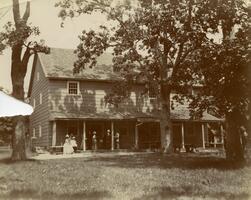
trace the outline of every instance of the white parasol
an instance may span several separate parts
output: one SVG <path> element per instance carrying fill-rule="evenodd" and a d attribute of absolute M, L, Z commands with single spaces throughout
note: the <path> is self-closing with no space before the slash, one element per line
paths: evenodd
<path fill-rule="evenodd" d="M 31 115 L 33 111 L 33 107 L 32 106 L 21 101 L 4 93 L 5 92 L 0 91 L 0 117 L 8 117 L 21 115 L 25 116 L 26 115 Z"/>

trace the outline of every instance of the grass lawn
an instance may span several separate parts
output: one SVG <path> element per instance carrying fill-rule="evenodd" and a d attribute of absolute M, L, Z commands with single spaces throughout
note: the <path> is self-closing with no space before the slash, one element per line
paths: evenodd
<path fill-rule="evenodd" d="M 220 158 L 201 156 L 195 156 L 191 154 L 175 155 L 165 155 L 158 153 L 146 153 L 134 155 L 123 155 L 105 156 L 101 154 L 96 154 L 92 157 L 62 159 L 19 162 L 13 163 L 3 158 L 0 162 L 0 199 L 134 199 L 138 200 L 145 199 L 214 199 L 251 199 L 251 165 L 239 167 L 233 167 L 226 163 Z"/>

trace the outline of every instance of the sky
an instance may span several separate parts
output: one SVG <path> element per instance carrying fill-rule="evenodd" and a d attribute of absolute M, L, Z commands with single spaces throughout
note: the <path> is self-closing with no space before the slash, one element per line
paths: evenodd
<path fill-rule="evenodd" d="M 54 7 L 55 3 L 59 0 L 31 0 L 31 11 L 29 21 L 33 25 L 39 27 L 41 33 L 37 40 L 44 39 L 47 46 L 51 47 L 75 49 L 79 42 L 78 36 L 84 29 L 87 30 L 92 29 L 97 30 L 100 25 L 106 23 L 105 17 L 100 14 L 91 15 L 83 15 L 80 17 L 66 20 L 65 24 L 63 29 L 60 25 L 62 21 L 58 16 L 59 8 Z M 10 49 L 6 49 L 0 57 L 0 87 L 2 87 L 10 93 L 12 89 L 10 72 L 11 58 L 11 54 Z M 3 29 L 3 26 L 9 21 L 13 21 L 12 6 L 12 0 L 0 0 L 0 33 Z M 27 74 L 25 80 L 25 91 L 27 91 L 28 87 L 31 69 L 31 64 L 33 60 L 33 57 L 31 57 Z M 21 4 L 21 17 L 23 13 L 26 3 L 25 1 L 20 0 Z"/>

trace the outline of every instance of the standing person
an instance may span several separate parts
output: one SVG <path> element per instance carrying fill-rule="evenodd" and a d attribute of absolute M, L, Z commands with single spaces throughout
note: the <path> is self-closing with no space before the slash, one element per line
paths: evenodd
<path fill-rule="evenodd" d="M 97 150 L 97 140 L 96 131 L 94 131 L 92 137 L 92 150 Z"/>
<path fill-rule="evenodd" d="M 119 142 L 120 139 L 120 135 L 119 132 L 116 132 L 115 137 L 115 149 L 119 149 L 120 147 L 120 143 L 119 145 L 120 140 Z"/>
<path fill-rule="evenodd" d="M 106 135 L 106 149 L 111 149 L 111 132 L 108 128 Z"/>
<path fill-rule="evenodd" d="M 242 147 L 245 152 L 247 142 L 248 134 L 245 127 L 243 126 L 241 126 L 240 129 L 240 134 Z"/>
<path fill-rule="evenodd" d="M 67 134 L 65 137 L 65 142 L 63 146 L 63 154 L 72 154 L 74 150 L 73 149 L 72 145 L 71 144 L 69 135 Z"/>
<path fill-rule="evenodd" d="M 77 143 L 74 136 L 73 135 L 70 141 L 71 144 L 74 150 L 74 153 L 78 152 L 77 151 Z"/>

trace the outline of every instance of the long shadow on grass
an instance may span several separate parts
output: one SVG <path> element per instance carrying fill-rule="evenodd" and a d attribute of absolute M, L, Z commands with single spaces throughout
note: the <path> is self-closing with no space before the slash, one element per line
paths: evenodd
<path fill-rule="evenodd" d="M 31 158 L 24 160 L 20 160 L 16 161 L 11 159 L 12 158 L 2 158 L 4 159 L 0 159 L 0 164 L 11 164 L 23 162 L 40 162 L 38 160 L 32 159 Z"/>
<path fill-rule="evenodd" d="M 160 199 L 158 200 L 165 199 L 176 199 L 182 197 L 185 199 L 188 197 L 190 197 L 192 199 L 216 199 L 237 200 L 235 199 L 242 200 L 247 200 L 251 197 L 246 193 L 237 194 L 231 193 L 226 193 L 222 192 L 218 193 L 211 193 L 206 195 L 204 194 L 195 194 L 192 188 L 186 185 L 175 188 L 171 187 L 160 187 L 154 188 L 152 194 L 142 196 L 142 197 L 134 199 L 135 200 L 139 200 L 143 199 L 145 200 Z"/>
<path fill-rule="evenodd" d="M 0 198 L 17 199 L 47 199 L 54 200 L 58 199 L 62 200 L 77 199 L 99 199 L 110 198 L 112 197 L 110 193 L 107 191 L 95 191 L 87 192 L 69 193 L 59 194 L 51 192 L 48 192 L 40 193 L 37 191 L 29 189 L 25 190 L 14 190 L 12 191 L 8 194 L 0 196 Z"/>
<path fill-rule="evenodd" d="M 119 167 L 126 168 L 150 168 L 154 167 L 159 168 L 163 168 L 167 169 L 169 168 L 192 169 L 206 169 L 213 168 L 221 170 L 228 170 L 239 169 L 245 166 L 250 166 L 250 163 L 238 164 L 231 162 L 226 161 L 224 158 L 209 156 L 201 156 L 189 154 L 182 155 L 182 154 L 167 155 L 158 153 L 153 153 L 151 154 L 147 154 L 131 155 L 99 157 L 88 158 L 84 161 L 87 162 L 98 161 L 102 162 L 102 165 Z"/>

